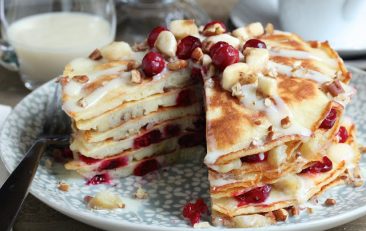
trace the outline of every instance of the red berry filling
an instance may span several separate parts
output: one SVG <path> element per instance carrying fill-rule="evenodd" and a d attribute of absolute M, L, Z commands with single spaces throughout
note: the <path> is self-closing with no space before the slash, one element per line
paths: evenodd
<path fill-rule="evenodd" d="M 95 175 L 95 176 L 88 180 L 86 184 L 88 185 L 92 185 L 103 184 L 103 183 L 107 184 L 111 182 L 111 178 L 110 178 L 109 174 L 105 173 L 103 174 Z"/>
<path fill-rule="evenodd" d="M 161 130 L 153 130 L 139 137 L 135 138 L 134 143 L 134 148 L 136 149 L 149 146 L 150 144 L 159 143 L 157 142 L 161 141 L 162 135 L 160 131 Z"/>
<path fill-rule="evenodd" d="M 178 43 L 176 54 L 179 59 L 183 59 L 185 60 L 191 58 L 192 52 L 198 47 L 202 47 L 201 41 L 196 37 L 192 36 L 186 36 Z"/>
<path fill-rule="evenodd" d="M 180 125 L 176 124 L 170 124 L 166 126 L 165 125 L 164 132 L 165 136 L 170 137 L 178 136 L 180 134 L 181 130 L 181 129 Z"/>
<path fill-rule="evenodd" d="M 120 167 L 125 166 L 128 164 L 128 157 L 121 157 L 113 159 L 105 160 L 99 165 L 98 170 L 99 171 L 113 169 Z"/>
<path fill-rule="evenodd" d="M 208 23 L 207 23 L 204 28 L 203 31 L 207 30 L 210 27 L 216 25 L 214 24 L 218 24 L 218 26 L 219 26 L 224 30 L 220 33 L 224 33 L 228 30 L 227 29 L 224 23 L 219 21 L 212 21 Z M 207 36 L 216 35 L 216 33 L 214 32 L 206 32 L 208 31 L 204 32 L 204 35 Z"/>
<path fill-rule="evenodd" d="M 333 107 L 329 112 L 325 119 L 322 122 L 320 126 L 320 128 L 327 129 L 328 129 L 332 128 L 335 123 L 337 116 L 337 112 Z"/>
<path fill-rule="evenodd" d="M 193 91 L 189 89 L 185 89 L 185 90 L 180 91 L 176 99 L 176 106 L 188 106 L 192 104 L 193 103 L 193 99 L 194 93 Z"/>
<path fill-rule="evenodd" d="M 160 166 L 159 162 L 155 159 L 149 159 L 151 160 L 146 160 L 138 164 L 135 168 L 133 172 L 134 175 L 137 176 L 143 176 L 147 174 L 160 168 Z"/>
<path fill-rule="evenodd" d="M 247 156 L 241 158 L 241 160 L 242 162 L 251 163 L 263 162 L 263 161 L 267 160 L 268 156 L 268 152 L 263 152 L 265 153 L 260 153 Z"/>
<path fill-rule="evenodd" d="M 148 36 L 147 41 L 148 44 L 150 48 L 153 48 L 156 40 L 159 35 L 162 31 L 166 31 L 168 29 L 166 28 L 161 26 L 157 26 L 159 27 L 156 27 L 152 30 Z"/>
<path fill-rule="evenodd" d="M 318 161 L 316 162 L 311 166 L 307 168 L 302 170 L 301 173 L 314 173 L 327 172 L 331 170 L 332 168 L 332 162 L 328 157 L 324 156 L 322 160 L 322 162 Z"/>
<path fill-rule="evenodd" d="M 181 147 L 190 147 L 198 145 L 203 143 L 204 142 L 204 138 L 203 134 L 199 133 L 194 133 L 196 134 L 188 134 L 184 135 L 179 138 L 178 142 Z"/>
<path fill-rule="evenodd" d="M 195 203 L 188 203 L 183 207 L 183 211 L 182 213 L 185 218 L 189 219 L 192 225 L 192 226 L 200 221 L 202 215 L 206 213 L 208 213 L 208 208 L 203 199 L 199 198 L 200 199 L 197 199 Z"/>
<path fill-rule="evenodd" d="M 340 126 L 340 127 L 336 135 L 338 138 L 338 142 L 341 143 L 345 143 L 347 141 L 349 134 L 348 136 L 348 132 L 347 130 L 344 126 Z"/>
<path fill-rule="evenodd" d="M 238 207 L 252 203 L 261 203 L 265 201 L 268 197 L 271 191 L 271 186 L 269 185 L 263 185 L 265 186 L 255 188 L 240 195 L 236 196 L 235 195 L 235 199 L 240 203 L 238 203 Z"/>
<path fill-rule="evenodd" d="M 250 39 L 247 41 L 246 42 L 243 47 L 243 52 L 247 47 L 256 48 L 265 48 L 263 49 L 267 48 L 265 43 L 263 41 L 256 39 Z"/>
<path fill-rule="evenodd" d="M 148 52 L 144 57 L 142 61 L 142 69 L 145 75 L 150 77 L 158 74 L 163 71 L 164 67 L 165 67 L 165 63 L 164 59 L 162 55 L 156 52 Z"/>
<path fill-rule="evenodd" d="M 220 70 L 223 71 L 226 67 L 239 61 L 239 51 L 227 43 L 225 42 L 218 42 L 211 47 L 210 52 L 213 64 Z"/>
<path fill-rule="evenodd" d="M 89 165 L 96 163 L 102 160 L 99 159 L 95 159 L 90 157 L 87 157 L 83 155 L 79 155 L 79 160 L 80 160 L 85 163 Z"/>

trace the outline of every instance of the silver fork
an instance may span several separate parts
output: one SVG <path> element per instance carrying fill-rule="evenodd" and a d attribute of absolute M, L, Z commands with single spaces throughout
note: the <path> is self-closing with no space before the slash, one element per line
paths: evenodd
<path fill-rule="evenodd" d="M 23 159 L 11 174 L 3 185 L 0 190 L 0 231 L 10 231 L 16 219 L 18 213 L 27 195 L 29 187 L 35 174 L 42 155 L 48 146 L 53 145 L 64 146 L 68 144 L 70 131 L 70 123 L 68 118 L 61 109 L 59 86 L 56 84 L 54 93 L 52 99 L 47 102 L 45 119 L 42 131 L 25 155 Z"/>

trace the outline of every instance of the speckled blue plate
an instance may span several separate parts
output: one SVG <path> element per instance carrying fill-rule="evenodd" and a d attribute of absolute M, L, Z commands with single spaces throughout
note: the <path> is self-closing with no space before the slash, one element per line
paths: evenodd
<path fill-rule="evenodd" d="M 108 230 L 186 230 L 191 228 L 183 218 L 181 212 L 183 205 L 189 200 L 194 200 L 200 196 L 208 202 L 208 193 L 207 170 L 200 164 L 181 164 L 150 174 L 143 178 L 133 176 L 114 181 L 111 185 L 86 186 L 84 179 L 74 173 L 65 171 L 62 167 L 57 165 L 50 169 L 46 168 L 45 159 L 49 157 L 45 154 L 39 167 L 32 184 L 30 192 L 39 199 L 53 208 L 75 219 L 93 226 Z M 16 167 L 27 149 L 40 131 L 44 117 L 44 109 L 47 101 L 52 95 L 55 88 L 55 82 L 49 82 L 31 93 L 18 104 L 6 121 L 0 134 L 0 155 L 7 169 L 11 171 Z M 270 227 L 256 229 L 252 230 L 282 231 L 287 230 L 322 230 L 334 227 L 354 220 L 366 214 L 366 186 L 355 188 L 348 186 L 338 186 L 326 192 L 319 200 L 319 205 L 315 206 L 314 213 L 310 215 L 304 213 L 287 221 Z M 347 112 L 356 122 L 358 126 L 358 136 L 359 142 L 365 144 L 366 136 L 366 72 L 353 68 L 349 68 L 353 73 L 352 84 L 358 89 L 358 94 L 347 108 Z M 93 195 L 100 190 L 107 189 L 120 193 L 127 208 L 110 211 L 102 210 L 97 211 L 88 209 L 83 200 L 86 195 Z M 134 200 L 133 195 L 138 186 L 142 186 L 149 194 L 148 200 Z M 66 181 L 71 187 L 68 192 L 62 192 L 56 188 L 59 181 Z M 334 207 L 323 207 L 321 202 L 330 197 L 336 199 L 337 203 Z M 366 170 L 366 159 L 362 158 L 361 168 Z"/>

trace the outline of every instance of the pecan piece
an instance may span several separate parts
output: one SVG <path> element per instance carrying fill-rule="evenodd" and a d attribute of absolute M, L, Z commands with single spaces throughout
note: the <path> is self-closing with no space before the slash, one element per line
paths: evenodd
<path fill-rule="evenodd" d="M 339 80 L 336 80 L 334 81 L 328 85 L 326 87 L 327 91 L 334 97 L 338 96 L 339 94 L 344 93 L 344 90 Z"/>
<path fill-rule="evenodd" d="M 99 49 L 95 49 L 89 56 L 89 58 L 96 61 L 102 59 L 103 57 Z"/>

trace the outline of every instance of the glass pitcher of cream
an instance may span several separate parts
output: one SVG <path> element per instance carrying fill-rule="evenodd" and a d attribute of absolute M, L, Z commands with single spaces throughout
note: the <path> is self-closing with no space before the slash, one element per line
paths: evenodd
<path fill-rule="evenodd" d="M 19 71 L 21 78 L 28 89 L 34 89 L 43 83 L 61 74 L 65 65 L 73 58 L 87 56 L 96 48 L 100 48 L 114 40 L 116 27 L 116 20 L 115 9 L 113 0 L 100 0 L 96 1 L 88 0 L 5 0 L 1 2 L 1 13 L 2 33 L 3 39 L 0 45 L 1 64 L 9 69 L 15 70 Z"/>

